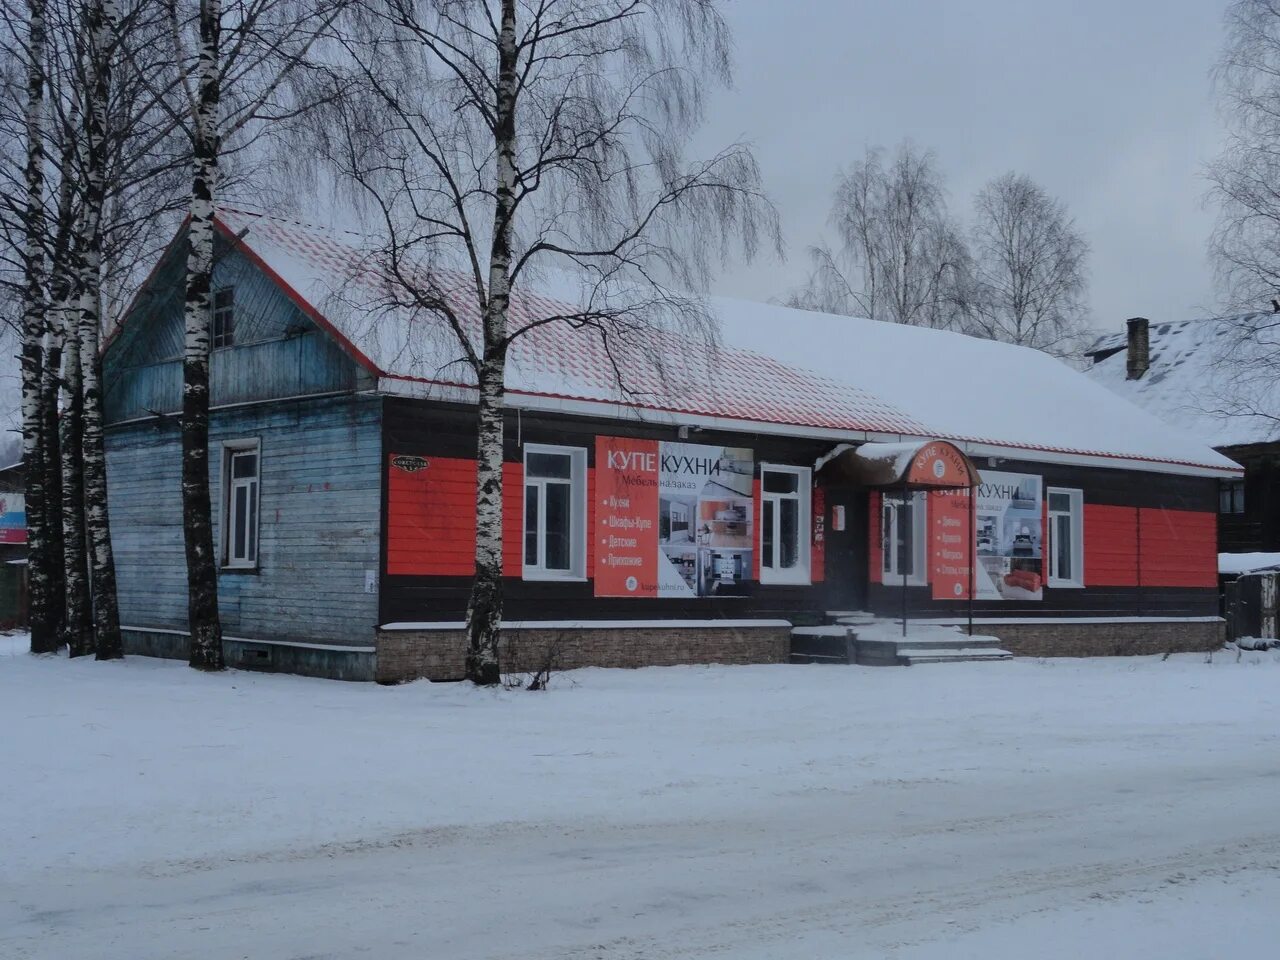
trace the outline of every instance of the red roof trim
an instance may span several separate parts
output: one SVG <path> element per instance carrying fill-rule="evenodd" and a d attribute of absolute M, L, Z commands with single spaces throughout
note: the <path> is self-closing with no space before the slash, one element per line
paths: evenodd
<path fill-rule="evenodd" d="M 296 306 L 332 338 L 358 362 L 374 376 L 386 376 L 379 368 L 308 301 L 289 284 L 256 253 L 251 248 L 245 240 L 239 236 L 215 214 L 214 223 L 232 245 L 279 287 Z"/>
<path fill-rule="evenodd" d="M 149 288 L 162 266 L 172 254 L 176 245 L 186 229 L 190 220 L 189 212 L 183 219 L 177 230 L 149 271 L 143 282 L 137 289 L 130 300 L 129 305 L 121 315 L 120 321 L 101 343 L 99 350 L 100 354 L 104 354 L 109 347 L 123 331 L 127 319 L 136 308 L 142 293 Z"/>

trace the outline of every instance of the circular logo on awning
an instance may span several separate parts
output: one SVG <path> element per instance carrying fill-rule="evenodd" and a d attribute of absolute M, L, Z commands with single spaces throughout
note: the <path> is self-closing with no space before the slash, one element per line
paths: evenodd
<path fill-rule="evenodd" d="M 939 479 L 943 478 L 946 472 L 946 465 L 942 459 L 935 459 L 932 469 L 935 477 Z"/>

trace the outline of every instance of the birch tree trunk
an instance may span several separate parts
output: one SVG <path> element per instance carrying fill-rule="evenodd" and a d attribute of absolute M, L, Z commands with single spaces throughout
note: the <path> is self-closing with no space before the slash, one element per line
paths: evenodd
<path fill-rule="evenodd" d="M 65 643 L 65 621 L 66 587 L 63 567 L 64 545 L 62 526 L 62 465 L 58 397 L 66 326 L 64 312 L 65 302 L 59 294 L 55 283 L 52 298 L 52 315 L 46 317 L 47 340 L 41 384 L 42 438 L 42 463 L 44 475 L 43 495 L 45 503 L 44 517 L 45 535 L 48 548 L 50 618 L 52 627 L 59 637 L 59 643 Z"/>
<path fill-rule="evenodd" d="M 483 317 L 484 354 L 478 376 L 478 414 L 475 576 L 468 606 L 466 676 L 476 684 L 492 685 L 500 682 L 499 646 L 503 603 L 502 569 L 504 401 L 507 320 L 510 298 L 511 239 L 516 199 L 516 105 L 518 89 L 515 0 L 502 0 L 502 17 L 498 48 L 499 60 L 494 134 L 496 155 L 495 220 L 490 254 L 488 296 Z"/>
<path fill-rule="evenodd" d="M 465 666 L 467 678 L 477 684 L 492 685 L 500 682 L 499 645 L 503 602 L 502 559 L 504 410 L 503 360 L 499 357 L 485 362 L 481 376 L 478 418 L 475 578 L 469 600 L 467 617 L 468 647 Z"/>
<path fill-rule="evenodd" d="M 27 137 L 24 269 L 25 275 L 21 360 L 21 399 L 28 535 L 30 648 L 32 653 L 53 653 L 60 647 L 53 607 L 52 578 L 56 575 L 47 537 L 44 451 L 45 419 L 41 404 L 41 390 L 44 367 L 45 254 L 44 172 L 45 66 L 47 54 L 46 6 L 44 0 L 29 0 L 26 127 Z"/>
<path fill-rule="evenodd" d="M 220 51 L 221 0 L 202 0 L 200 11 L 199 93 L 194 122 L 192 191 L 190 209 L 184 313 L 185 327 L 183 370 L 182 461 L 182 498 L 184 517 L 184 540 L 188 580 L 188 616 L 191 641 L 189 663 L 193 668 L 219 671 L 225 667 L 218 604 L 217 562 L 212 526 L 209 461 L 209 382 L 212 273 L 214 261 L 214 199 L 220 143 L 219 126 L 220 89 L 218 71 Z"/>
<path fill-rule="evenodd" d="M 65 338 L 61 428 L 61 453 L 62 485 L 61 516 L 66 607 L 63 636 L 72 657 L 95 653 L 95 646 L 87 568 L 83 460 L 81 453 L 83 446 L 83 391 L 78 330 L 73 321 L 73 310 L 68 302 L 59 305 L 64 315 L 64 324 L 69 333 Z"/>
<path fill-rule="evenodd" d="M 100 355 L 102 222 L 105 197 L 105 140 L 106 118 L 111 79 L 110 59 L 116 10 L 113 0 L 96 0 L 89 5 L 86 23 L 90 53 L 89 90 L 87 101 L 87 156 L 84 198 L 85 242 L 80 249 L 79 367 L 83 386 L 82 452 L 83 458 L 85 517 L 90 551 L 95 629 L 96 660 L 116 659 L 123 656 L 117 601 L 115 572 L 109 525 Z"/>

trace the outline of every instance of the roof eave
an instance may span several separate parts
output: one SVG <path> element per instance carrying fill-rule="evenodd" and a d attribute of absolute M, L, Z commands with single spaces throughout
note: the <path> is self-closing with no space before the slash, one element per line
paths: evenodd
<path fill-rule="evenodd" d="M 1241 476 L 1244 468 L 1193 461 L 1176 461 L 1102 452 L 1033 447 L 923 433 L 902 433 L 868 429 L 827 427 L 697 413 L 602 400 L 555 396 L 510 388 L 506 391 L 507 405 L 513 409 L 644 422 L 660 425 L 759 433 L 819 440 L 879 442 L 942 439 L 955 443 L 966 455 L 1133 470 L 1178 475 L 1229 478 Z M 474 385 L 383 375 L 376 384 L 379 394 L 452 403 L 475 404 L 478 392 Z"/>

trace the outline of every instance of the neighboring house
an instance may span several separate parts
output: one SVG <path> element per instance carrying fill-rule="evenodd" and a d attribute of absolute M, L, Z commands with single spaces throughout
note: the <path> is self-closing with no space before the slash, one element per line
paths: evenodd
<path fill-rule="evenodd" d="M 1244 467 L 1243 477 L 1222 479 L 1219 491 L 1219 550 L 1224 553 L 1280 552 L 1280 369 L 1276 369 L 1280 356 L 1280 315 L 1272 312 L 1188 321 L 1153 323 L 1143 317 L 1127 320 L 1127 332 L 1100 338 L 1087 352 L 1094 362 L 1087 375 L 1122 397 L 1144 408 L 1190 438 L 1202 441 Z"/>
<path fill-rule="evenodd" d="M 1218 483 L 1239 474 L 1237 465 L 1040 352 L 951 333 L 716 299 L 723 343 L 717 349 L 675 331 L 605 345 L 596 331 L 546 323 L 514 342 L 507 377 L 504 568 L 509 656 L 563 645 L 565 665 L 785 660 L 791 624 L 819 623 L 835 610 L 958 622 L 972 613 L 1014 650 L 1052 654 L 1204 648 L 1218 638 L 1215 544 Z M 360 679 L 453 678 L 462 673 L 464 614 L 474 566 L 475 388 L 438 324 L 387 307 L 362 237 L 228 209 L 220 214 L 214 294 L 210 479 L 220 560 L 220 603 L 230 663 Z M 182 324 L 182 236 L 177 237 L 103 354 L 111 519 L 127 649 L 174 656 L 186 650 L 186 588 L 179 491 Z M 524 293 L 512 301 L 513 325 L 562 313 L 564 302 Z M 460 299 L 463 323 L 477 322 Z"/>
<path fill-rule="evenodd" d="M 0 628 L 27 623 L 27 536 L 25 502 L 25 472 L 22 460 L 0 469 Z"/>

